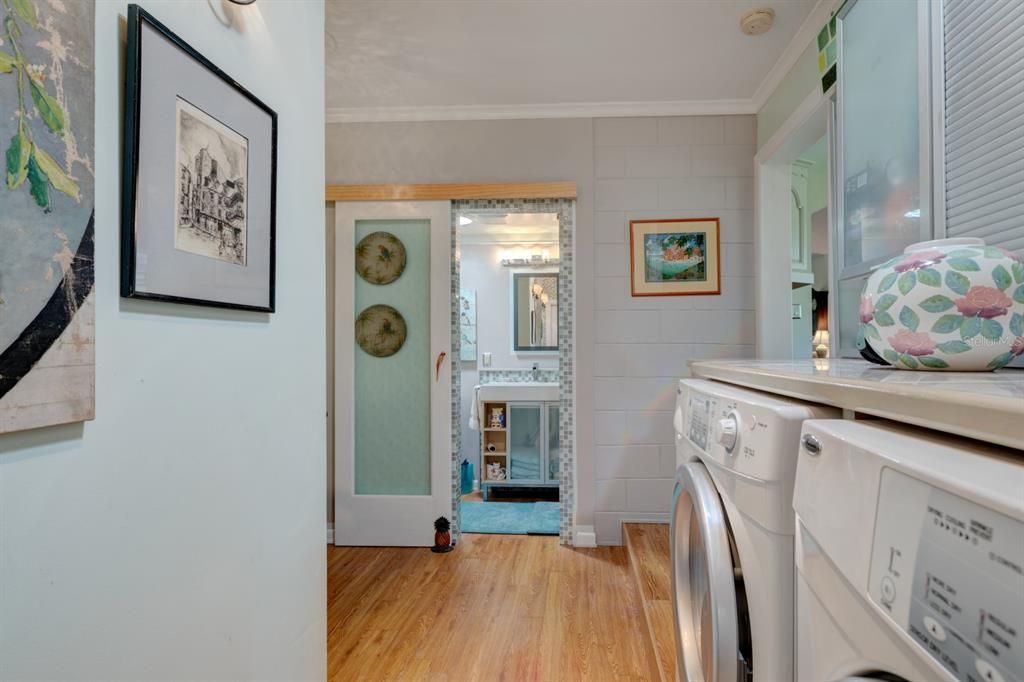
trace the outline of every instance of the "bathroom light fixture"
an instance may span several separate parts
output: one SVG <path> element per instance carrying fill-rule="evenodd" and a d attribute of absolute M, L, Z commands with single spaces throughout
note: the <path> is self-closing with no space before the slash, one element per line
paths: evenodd
<path fill-rule="evenodd" d="M 503 257 L 500 264 L 505 267 L 540 267 L 551 266 L 560 264 L 560 258 L 542 258 L 538 259 L 527 257 Z"/>

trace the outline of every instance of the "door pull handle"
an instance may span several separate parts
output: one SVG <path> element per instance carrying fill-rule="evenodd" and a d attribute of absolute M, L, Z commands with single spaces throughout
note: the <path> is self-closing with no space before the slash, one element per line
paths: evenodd
<path fill-rule="evenodd" d="M 442 367 L 446 357 L 447 353 L 443 351 L 438 354 L 435 364 L 435 383 L 439 381 L 440 373 Z"/>

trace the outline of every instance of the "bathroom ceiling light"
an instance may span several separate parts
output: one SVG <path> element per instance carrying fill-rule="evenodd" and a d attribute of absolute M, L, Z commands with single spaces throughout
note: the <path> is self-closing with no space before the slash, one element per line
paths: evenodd
<path fill-rule="evenodd" d="M 762 7 L 750 11 L 744 14 L 740 20 L 740 28 L 744 34 L 754 36 L 765 33 L 772 28 L 775 17 L 775 13 L 773 9 L 769 7 Z"/>

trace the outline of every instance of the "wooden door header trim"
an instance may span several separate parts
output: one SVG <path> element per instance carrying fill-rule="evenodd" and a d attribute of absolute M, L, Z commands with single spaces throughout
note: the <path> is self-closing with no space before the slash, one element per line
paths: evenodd
<path fill-rule="evenodd" d="M 497 199 L 575 199 L 577 195 L 576 183 L 568 181 L 549 182 L 493 183 L 402 184 L 352 185 L 326 185 L 325 201 L 367 201 Z"/>

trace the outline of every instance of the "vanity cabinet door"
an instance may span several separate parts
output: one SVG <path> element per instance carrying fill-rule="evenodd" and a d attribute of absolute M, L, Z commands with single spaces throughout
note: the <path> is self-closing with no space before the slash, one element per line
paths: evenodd
<path fill-rule="evenodd" d="M 547 471 L 546 482 L 556 482 L 560 480 L 560 421 L 559 417 L 560 411 L 558 403 L 547 403 L 547 410 L 546 431 L 547 439 Z"/>
<path fill-rule="evenodd" d="M 541 404 L 531 403 L 509 403 L 508 444 L 509 472 L 509 480 L 516 482 L 539 482 L 543 480 L 543 413 Z"/>

